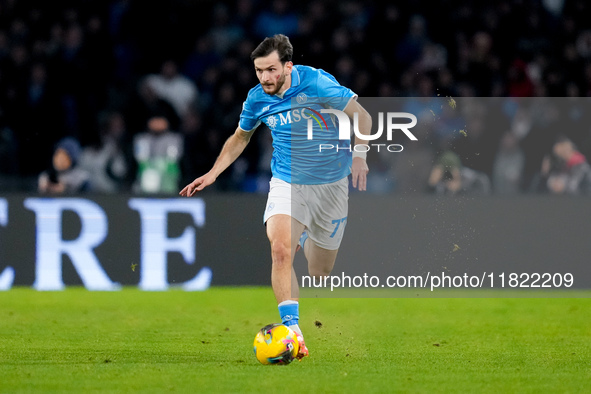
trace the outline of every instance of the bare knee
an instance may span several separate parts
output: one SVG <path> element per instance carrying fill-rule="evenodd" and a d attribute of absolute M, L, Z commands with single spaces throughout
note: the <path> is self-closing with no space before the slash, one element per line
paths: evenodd
<path fill-rule="evenodd" d="M 272 262 L 275 267 L 287 267 L 291 268 L 291 247 L 288 243 L 280 241 L 271 242 L 271 248 Z"/>
<path fill-rule="evenodd" d="M 294 241 L 292 238 L 293 229 L 294 225 L 293 220 L 289 215 L 278 214 L 269 218 L 267 222 L 267 235 L 271 245 L 271 250 L 273 265 L 273 269 L 278 269 L 287 268 L 291 269 L 293 256 L 292 245 Z"/>
<path fill-rule="evenodd" d="M 338 250 L 329 250 L 321 248 L 314 244 L 311 244 L 308 248 L 307 252 L 308 264 L 308 271 L 310 276 L 318 277 L 322 277 L 330 275 L 334 266 Z"/>
<path fill-rule="evenodd" d="M 322 279 L 330 274 L 332 270 L 332 266 L 330 267 L 309 267 L 309 275 L 317 279 Z"/>

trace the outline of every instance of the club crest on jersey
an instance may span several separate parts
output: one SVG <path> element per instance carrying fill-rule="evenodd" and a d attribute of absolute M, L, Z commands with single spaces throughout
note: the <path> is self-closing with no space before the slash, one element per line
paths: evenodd
<path fill-rule="evenodd" d="M 269 128 L 273 130 L 274 130 L 277 125 L 278 119 L 277 121 L 277 117 L 275 115 L 271 115 L 266 118 L 266 123 Z"/>
<path fill-rule="evenodd" d="M 307 100 L 307 95 L 304 93 L 299 93 L 296 98 L 296 101 L 300 104 L 302 104 L 306 102 Z"/>

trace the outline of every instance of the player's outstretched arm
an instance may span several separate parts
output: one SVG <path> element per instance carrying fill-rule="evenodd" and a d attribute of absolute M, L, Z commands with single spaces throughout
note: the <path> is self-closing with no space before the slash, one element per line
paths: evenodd
<path fill-rule="evenodd" d="M 218 176 L 236 160 L 244 150 L 249 142 L 252 134 L 252 132 L 247 132 L 238 127 L 233 135 L 228 138 L 223 147 L 211 170 L 207 173 L 197 178 L 181 190 L 179 194 L 182 196 L 191 197 L 197 192 L 214 183 Z"/>
<path fill-rule="evenodd" d="M 368 135 L 371 133 L 372 119 L 369 114 L 356 100 L 352 99 L 345 108 L 344 111 L 352 120 L 354 118 L 354 114 L 358 113 L 359 129 L 362 134 Z M 367 175 L 369 171 L 365 157 L 358 157 L 354 156 L 351 169 L 352 181 L 353 187 L 365 192 L 367 183 Z M 361 144 L 366 145 L 367 141 L 355 136 L 355 141 L 353 146 Z"/>

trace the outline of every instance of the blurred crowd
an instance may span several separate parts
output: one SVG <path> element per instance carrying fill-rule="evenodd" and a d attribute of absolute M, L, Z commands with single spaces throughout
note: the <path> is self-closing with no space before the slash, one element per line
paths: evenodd
<path fill-rule="evenodd" d="M 587 0 L 404 0 L 393 2 L 350 0 L 298 0 L 169 1 L 105 0 L 0 0 L 0 191 L 39 191 L 44 193 L 93 192 L 176 193 L 182 185 L 209 170 L 227 137 L 234 131 L 247 91 L 258 83 L 248 55 L 263 38 L 280 32 L 289 36 L 294 46 L 294 62 L 325 69 L 361 97 L 408 97 L 408 112 L 428 108 L 421 99 L 443 98 L 503 97 L 500 101 L 491 100 L 461 116 L 464 125 L 446 121 L 447 133 L 432 127 L 414 144 L 405 144 L 405 151 L 395 156 L 370 156 L 370 189 L 376 192 L 489 193 L 587 193 L 591 178 L 586 158 L 591 155 L 591 128 L 585 106 L 591 93 L 591 6 Z M 243 156 L 214 184 L 218 190 L 266 192 L 271 151 L 269 131 L 260 126 Z M 522 105 L 511 97 L 555 97 L 551 103 Z M 436 120 L 447 114 L 431 112 Z M 499 121 L 490 128 L 490 118 Z"/>

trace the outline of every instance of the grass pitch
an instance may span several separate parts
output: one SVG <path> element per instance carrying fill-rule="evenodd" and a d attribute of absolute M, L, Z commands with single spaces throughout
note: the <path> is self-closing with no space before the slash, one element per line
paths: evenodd
<path fill-rule="evenodd" d="M 271 288 L 214 288 L 202 293 L 175 291 L 152 293 L 129 288 L 119 292 L 90 292 L 77 288 L 59 292 L 37 292 L 30 289 L 19 288 L 0 293 L 0 393 L 89 392 L 193 393 L 198 392 L 408 392 L 530 392 L 588 392 L 591 379 L 591 300 L 587 298 L 525 299 L 490 298 L 384 299 L 301 299 L 302 326 L 312 357 L 286 366 L 261 366 L 252 353 L 252 343 L 256 332 L 264 325 L 278 320 Z"/>

